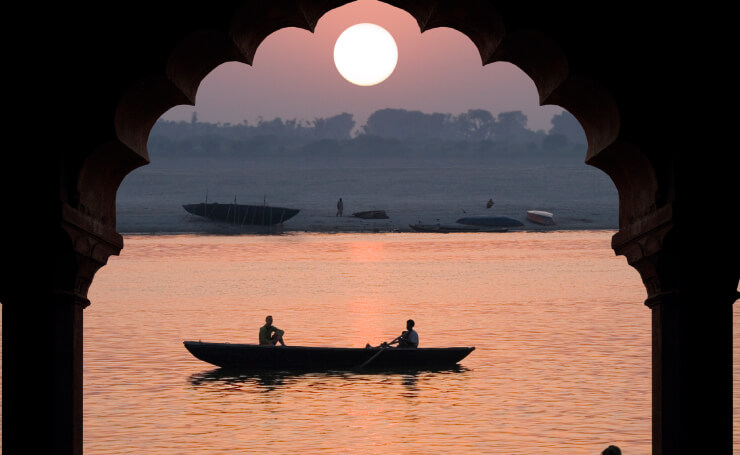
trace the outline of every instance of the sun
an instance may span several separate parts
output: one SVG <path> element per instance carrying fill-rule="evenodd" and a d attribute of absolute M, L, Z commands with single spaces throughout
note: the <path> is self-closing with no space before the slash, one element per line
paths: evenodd
<path fill-rule="evenodd" d="M 398 50 L 394 39 L 390 33 L 380 26 L 369 23 L 361 23 L 352 26 L 345 30 L 337 39 L 334 49 L 334 60 L 338 71 L 347 81 L 360 86 L 370 86 L 378 84 L 388 78 L 395 69 L 398 58 Z"/>

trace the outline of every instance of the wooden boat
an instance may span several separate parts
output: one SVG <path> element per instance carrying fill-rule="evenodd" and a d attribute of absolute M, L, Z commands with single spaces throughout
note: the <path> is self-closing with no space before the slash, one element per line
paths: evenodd
<path fill-rule="evenodd" d="M 475 347 L 421 348 L 366 348 L 283 346 L 202 342 L 198 341 L 184 341 L 184 345 L 191 354 L 202 361 L 224 368 L 234 368 L 248 370 L 271 370 L 290 371 L 294 370 L 333 371 L 365 369 L 380 369 L 429 368 L 450 367 L 455 365 L 473 351 Z"/>
<path fill-rule="evenodd" d="M 521 221 L 503 216 L 468 216 L 456 220 L 457 223 L 475 226 L 502 227 L 517 227 L 525 225 Z"/>
<path fill-rule="evenodd" d="M 549 212 L 536 210 L 527 211 L 526 219 L 531 222 L 538 224 L 550 226 L 556 225 L 553 219 L 553 214 Z"/>
<path fill-rule="evenodd" d="M 368 219 L 388 219 L 388 216 L 384 210 L 373 210 L 369 211 L 354 212 L 352 215 L 359 218 Z"/>
<path fill-rule="evenodd" d="M 227 204 L 213 203 L 184 204 L 183 207 L 189 213 L 209 219 L 222 222 L 241 225 L 252 225 L 269 226 L 283 223 L 298 214 L 300 210 L 288 208 L 263 205 Z"/>
<path fill-rule="evenodd" d="M 454 233 L 458 232 L 462 233 L 477 232 L 507 232 L 508 228 L 490 228 L 479 226 L 451 225 L 453 224 L 410 224 L 409 227 L 413 230 L 418 232 L 439 233 Z"/>

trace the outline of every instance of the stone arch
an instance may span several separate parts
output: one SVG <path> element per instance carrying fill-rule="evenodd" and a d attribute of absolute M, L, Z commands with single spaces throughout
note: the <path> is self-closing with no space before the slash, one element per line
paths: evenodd
<path fill-rule="evenodd" d="M 238 0 L 182 5 L 134 1 L 106 5 L 105 14 L 91 15 L 86 6 L 51 7 L 41 16 L 29 6 L 23 17 L 35 18 L 33 30 L 24 24 L 13 57 L 13 74 L 48 74 L 49 63 L 65 68 L 40 84 L 28 77 L 21 86 L 40 104 L 74 92 L 76 115 L 59 115 L 55 131 L 35 137 L 35 147 L 52 152 L 51 186 L 43 188 L 46 205 L 31 217 L 45 232 L 41 238 L 29 233 L 21 222 L 11 223 L 12 241 L 37 249 L 2 256 L 8 266 L 0 295 L 3 306 L 3 388 L 14 392 L 3 396 L 4 444 L 25 443 L 25 429 L 32 427 L 51 436 L 45 440 L 59 452 L 82 453 L 82 310 L 88 303 L 86 293 L 95 271 L 124 246 L 115 229 L 115 193 L 126 174 L 149 161 L 146 145 L 149 130 L 158 117 L 173 105 L 193 103 L 199 82 L 214 66 L 229 59 L 249 63 L 263 38 L 282 27 L 293 26 L 312 30 L 323 13 L 350 2 L 346 0 Z M 619 232 L 612 238 L 612 248 L 638 270 L 646 286 L 653 327 L 653 453 L 701 452 L 708 440 L 732 452 L 732 304 L 738 297 L 737 233 L 723 227 L 711 233 L 712 258 L 695 264 L 683 258 L 685 250 L 706 255 L 687 209 L 687 193 L 697 188 L 681 160 L 681 151 L 660 143 L 663 134 L 647 116 L 672 115 L 675 106 L 664 102 L 671 96 L 687 100 L 705 87 L 683 79 L 681 93 L 660 94 L 662 103 L 653 101 L 649 89 L 668 89 L 681 71 L 656 59 L 655 50 L 684 33 L 685 23 L 694 23 L 694 40 L 702 39 L 698 22 L 666 20 L 637 2 L 574 4 L 485 0 L 384 0 L 416 17 L 421 30 L 445 26 L 462 32 L 476 44 L 483 64 L 510 60 L 533 79 L 542 103 L 561 105 L 578 118 L 590 142 L 586 162 L 606 172 L 619 190 Z M 30 328 L 45 347 L 38 357 L 28 358 L 20 331 Z M 6 213 L 29 213 L 27 200 L 19 200 L 6 207 Z M 54 388 L 28 378 L 47 378 L 47 364 L 54 364 Z M 32 287 L 24 286 L 23 271 L 38 268 L 41 262 L 44 273 L 33 273 Z M 721 359 L 711 364 L 705 360 L 709 352 Z M 731 176 L 729 170 L 713 169 L 722 177 Z M 21 167 L 10 165 L 5 172 L 16 172 Z M 735 203 L 737 194 L 730 194 L 725 200 Z M 44 49 L 43 59 L 31 50 Z"/>

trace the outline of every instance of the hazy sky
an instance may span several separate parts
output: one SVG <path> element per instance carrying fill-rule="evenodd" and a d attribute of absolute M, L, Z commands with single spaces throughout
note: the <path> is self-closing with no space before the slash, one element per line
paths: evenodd
<path fill-rule="evenodd" d="M 196 106 L 176 106 L 161 117 L 168 120 L 190 120 L 194 110 L 203 122 L 256 123 L 259 117 L 269 120 L 275 118 L 306 120 L 348 112 L 353 114 L 359 127 L 373 111 L 387 107 L 428 112 L 442 112 L 456 115 L 469 109 L 487 109 L 495 115 L 501 112 L 520 110 L 528 117 L 528 128 L 549 130 L 551 118 L 563 110 L 556 106 L 539 106 L 537 93 L 533 83 L 521 70 L 508 63 L 494 63 L 483 67 L 476 46 L 463 33 L 447 28 L 432 29 L 421 34 L 415 20 L 407 12 L 375 0 L 361 0 L 328 12 L 319 20 L 314 33 L 301 29 L 289 28 L 280 30 L 267 37 L 258 48 L 252 66 L 239 63 L 226 63 L 217 68 L 202 81 L 197 94 Z M 381 84 L 368 87 L 357 86 L 345 80 L 336 69 L 333 58 L 334 43 L 346 28 L 361 22 L 375 23 L 389 31 L 395 38 L 398 48 L 398 63 L 393 74 Z"/>

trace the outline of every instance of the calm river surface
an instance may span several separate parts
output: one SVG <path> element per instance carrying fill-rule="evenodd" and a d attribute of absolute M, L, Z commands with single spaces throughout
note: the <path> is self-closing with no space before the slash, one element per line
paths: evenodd
<path fill-rule="evenodd" d="M 646 294 L 636 271 L 610 249 L 611 231 L 567 231 L 546 233 L 450 234 L 294 234 L 274 236 L 207 236 L 187 235 L 125 236 L 125 249 L 98 273 L 88 295 L 93 304 L 85 310 L 84 355 L 84 449 L 87 454 L 222 454 L 226 453 L 381 454 L 598 454 L 609 444 L 617 444 L 625 454 L 650 454 L 651 423 L 650 312 L 643 304 Z M 362 346 L 390 340 L 404 330 L 406 318 L 414 318 L 422 346 L 476 346 L 476 350 L 454 371 L 383 374 L 336 373 L 293 375 L 226 374 L 192 357 L 183 346 L 183 340 L 255 343 L 266 314 L 273 315 L 288 344 L 314 346 Z"/>

